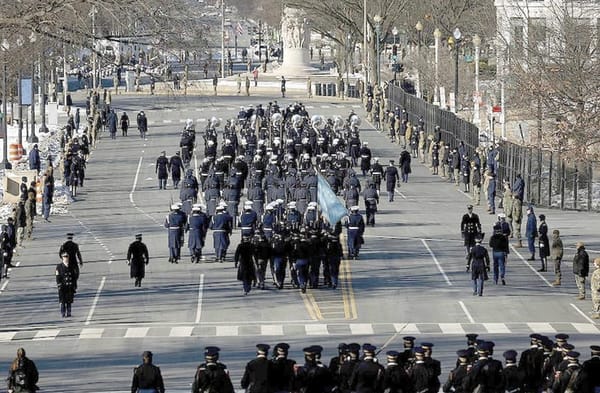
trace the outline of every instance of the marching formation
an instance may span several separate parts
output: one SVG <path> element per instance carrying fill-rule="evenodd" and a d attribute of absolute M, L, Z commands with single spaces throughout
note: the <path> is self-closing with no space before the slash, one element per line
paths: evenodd
<path fill-rule="evenodd" d="M 445 393 L 456 392 L 472 393 L 477 392 L 529 392 L 550 391 L 554 393 L 580 392 L 585 393 L 597 391 L 600 387 L 600 346 L 594 345 L 590 346 L 590 359 L 580 362 L 581 354 L 568 342 L 569 336 L 561 333 L 555 335 L 554 339 L 535 333 L 530 335 L 530 347 L 519 354 L 511 348 L 503 353 L 504 362 L 493 358 L 495 342 L 478 339 L 478 334 L 467 334 L 467 348 L 456 351 L 457 357 L 456 364 L 445 381 L 440 379 L 442 370 L 441 362 L 433 357 L 433 343 L 425 342 L 415 347 L 416 338 L 411 336 L 403 337 L 403 351 L 386 351 L 386 365 L 379 364 L 377 356 L 380 352 L 372 344 L 344 343 L 338 344 L 338 354 L 326 363 L 321 357 L 324 347 L 316 345 L 303 348 L 304 362 L 300 364 L 288 357 L 290 346 L 286 343 L 275 344 L 269 360 L 270 345 L 257 343 L 256 357 L 246 364 L 240 383 L 241 388 L 251 393 L 292 392 L 318 393 L 339 392 L 374 393 L 381 392 L 436 393 L 441 390 Z M 226 365 L 219 361 L 219 347 L 205 347 L 205 362 L 198 366 L 192 385 L 192 393 L 209 392 L 231 393 L 235 391 Z M 135 371 L 132 386 L 132 393 L 138 388 L 154 389 L 162 393 L 165 389 L 159 367 L 153 366 L 153 373 Z"/>
<path fill-rule="evenodd" d="M 173 189 L 180 189 L 180 202 L 173 203 L 163 225 L 168 230 L 169 262 L 179 264 L 186 231 L 190 259 L 193 264 L 206 260 L 203 251 L 209 229 L 212 233 L 215 261 L 222 262 L 227 259 L 234 229 L 239 229 L 240 243 L 232 254 L 238 272 L 238 279 L 243 282 L 243 294 L 248 294 L 253 286 L 264 290 L 268 269 L 275 288 L 283 288 L 288 269 L 293 287 L 304 290 L 321 286 L 337 288 L 339 268 L 345 246 L 348 259 L 358 259 L 366 226 L 375 226 L 381 182 L 385 179 L 390 201 L 392 200 L 400 174 L 392 162 L 386 169 L 373 157 L 367 141 L 361 141 L 359 133 L 360 119 L 353 111 L 345 118 L 326 119 L 317 115 L 310 117 L 301 103 L 290 104 L 287 108 L 280 108 L 276 101 L 264 106 L 241 108 L 236 119 L 228 120 L 219 139 L 220 120 L 213 117 L 202 134 L 196 132 L 192 119 L 187 121 L 179 143 L 180 151 L 168 158 L 164 150 L 157 159 L 155 168 L 159 181 L 159 189 L 165 189 L 170 176 Z M 325 189 L 332 194 L 330 198 L 320 194 Z M 340 238 L 345 225 L 346 242 Z M 197 169 L 192 159 L 201 160 Z M 361 214 L 361 198 L 366 219 Z"/>

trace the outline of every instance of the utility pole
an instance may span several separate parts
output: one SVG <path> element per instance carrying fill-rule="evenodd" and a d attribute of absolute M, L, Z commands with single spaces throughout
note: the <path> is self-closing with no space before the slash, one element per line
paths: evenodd
<path fill-rule="evenodd" d="M 221 77 L 225 78 L 225 0 L 222 0 L 221 3 L 222 16 L 221 21 Z"/>

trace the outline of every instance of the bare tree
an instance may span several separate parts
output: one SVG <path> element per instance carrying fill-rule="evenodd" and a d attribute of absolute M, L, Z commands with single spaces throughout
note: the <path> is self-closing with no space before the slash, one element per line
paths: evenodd
<path fill-rule="evenodd" d="M 598 58 L 598 30 L 591 25 L 589 15 L 586 10 L 550 5 L 546 9 L 545 18 L 530 18 L 528 8 L 519 9 L 520 16 L 509 19 L 510 34 L 501 34 L 507 49 L 504 53 L 507 64 L 504 72 L 509 90 L 509 101 L 511 108 L 526 108 L 520 112 L 522 116 L 537 119 L 536 143 L 561 152 L 566 158 L 577 159 L 600 159 L 600 135 L 597 131 L 600 127 L 600 119 L 596 114 L 600 109 L 600 65 Z"/>

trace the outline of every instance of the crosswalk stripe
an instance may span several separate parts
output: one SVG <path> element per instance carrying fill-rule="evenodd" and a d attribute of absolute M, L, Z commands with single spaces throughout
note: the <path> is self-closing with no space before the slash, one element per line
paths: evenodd
<path fill-rule="evenodd" d="M 288 333 L 288 329 L 303 329 L 306 336 L 324 336 L 335 335 L 368 336 L 392 331 L 396 333 L 409 335 L 432 334 L 455 335 L 464 335 L 466 331 L 477 330 L 473 324 L 465 323 L 348 323 L 344 324 L 310 323 L 302 324 L 298 323 L 286 324 L 267 323 L 263 324 L 248 325 L 255 335 L 266 336 L 284 336 Z M 186 338 L 194 336 L 195 324 L 185 326 L 169 326 L 165 329 L 152 331 L 153 327 L 130 327 L 115 335 L 114 327 L 83 328 L 79 331 L 72 332 L 73 328 L 56 329 L 50 328 L 39 330 L 31 330 L 0 332 L 0 343 L 18 340 L 44 340 L 67 339 L 98 339 L 106 337 L 117 338 L 145 338 L 150 334 L 154 337 L 175 337 Z M 512 323 L 482 323 L 476 324 L 489 334 L 527 334 L 535 332 L 542 333 L 556 333 L 558 329 L 566 333 L 595 334 L 600 333 L 600 325 L 588 323 L 554 322 L 550 323 L 532 322 Z M 235 337 L 246 334 L 246 325 L 215 325 L 212 329 L 205 331 L 202 335 L 221 337 Z M 324 311 L 332 318 L 340 318 L 337 311 Z"/>
<path fill-rule="evenodd" d="M 82 339 L 92 339 L 101 338 L 104 331 L 104 329 L 102 328 L 84 328 L 80 333 L 79 338 Z"/>
<path fill-rule="evenodd" d="M 600 331 L 595 325 L 587 323 L 572 323 L 573 327 L 579 332 L 581 333 L 592 334 L 596 334 L 600 332 Z"/>
<path fill-rule="evenodd" d="M 483 325 L 487 332 L 493 334 L 499 334 L 510 333 L 510 331 L 507 326 L 503 323 L 484 323 Z"/>
<path fill-rule="evenodd" d="M 355 105 L 351 105 L 353 109 L 354 108 L 361 108 L 361 105 L 353 104 Z"/>
<path fill-rule="evenodd" d="M 465 332 L 460 323 L 440 323 L 439 326 L 443 334 L 465 334 Z"/>
<path fill-rule="evenodd" d="M 411 323 L 404 324 L 394 323 L 394 328 L 397 333 L 405 333 L 416 334 L 420 334 L 420 331 L 416 325 L 417 324 Z"/>
<path fill-rule="evenodd" d="M 203 122 L 207 121 L 206 118 L 199 118 L 198 117 L 197 122 Z"/>
<path fill-rule="evenodd" d="M 235 326 L 217 326 L 216 329 L 216 336 L 226 336 L 224 337 L 238 336 L 239 334 L 239 327 L 234 325 Z"/>
<path fill-rule="evenodd" d="M 55 339 L 58 334 L 60 333 L 60 329 L 51 329 L 47 330 L 42 330 L 37 332 L 33 339 L 34 340 L 51 340 Z"/>
<path fill-rule="evenodd" d="M 350 326 L 351 334 L 356 335 L 370 335 L 374 334 L 372 324 L 364 324 L 357 323 L 353 324 L 348 325 Z"/>
<path fill-rule="evenodd" d="M 266 336 L 279 336 L 284 334 L 283 331 L 283 326 L 281 325 L 261 325 L 261 335 Z"/>
<path fill-rule="evenodd" d="M 305 329 L 306 335 L 329 335 L 329 332 L 326 324 L 307 324 L 306 326 L 305 324 Z"/>
<path fill-rule="evenodd" d="M 548 323 L 529 323 L 527 324 L 530 329 L 535 332 L 548 333 L 554 333 L 557 331 Z"/>
<path fill-rule="evenodd" d="M 330 106 L 328 105 L 321 105 L 321 108 L 326 109 L 330 108 Z"/>
<path fill-rule="evenodd" d="M 128 328 L 125 334 L 125 338 L 130 338 L 145 337 L 150 329 L 146 327 L 140 327 L 138 328 Z"/>
<path fill-rule="evenodd" d="M 171 328 L 169 335 L 171 337 L 187 337 L 191 336 L 194 328 L 191 326 L 183 326 L 181 327 L 175 327 Z"/>
<path fill-rule="evenodd" d="M 0 332 L 0 342 L 7 342 L 12 340 L 16 334 L 16 332 Z"/>
<path fill-rule="evenodd" d="M 172 123 L 173 121 L 174 120 L 168 119 L 163 119 L 163 123 Z"/>

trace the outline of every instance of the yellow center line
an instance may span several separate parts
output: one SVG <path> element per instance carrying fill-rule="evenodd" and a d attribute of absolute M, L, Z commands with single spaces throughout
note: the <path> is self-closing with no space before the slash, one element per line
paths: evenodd
<path fill-rule="evenodd" d="M 357 310 L 354 293 L 352 285 L 352 276 L 350 263 L 348 259 L 343 258 L 340 265 L 340 281 L 344 306 L 345 319 L 349 320 L 353 320 L 357 319 Z M 347 235 L 343 234 L 339 237 L 342 244 L 343 254 L 348 256 L 346 236 Z"/>
<path fill-rule="evenodd" d="M 309 298 L 306 294 L 301 293 L 301 297 L 303 301 L 308 313 L 310 318 L 313 320 L 319 320 L 319 319 L 316 314 L 313 304 L 314 304 Z"/>

